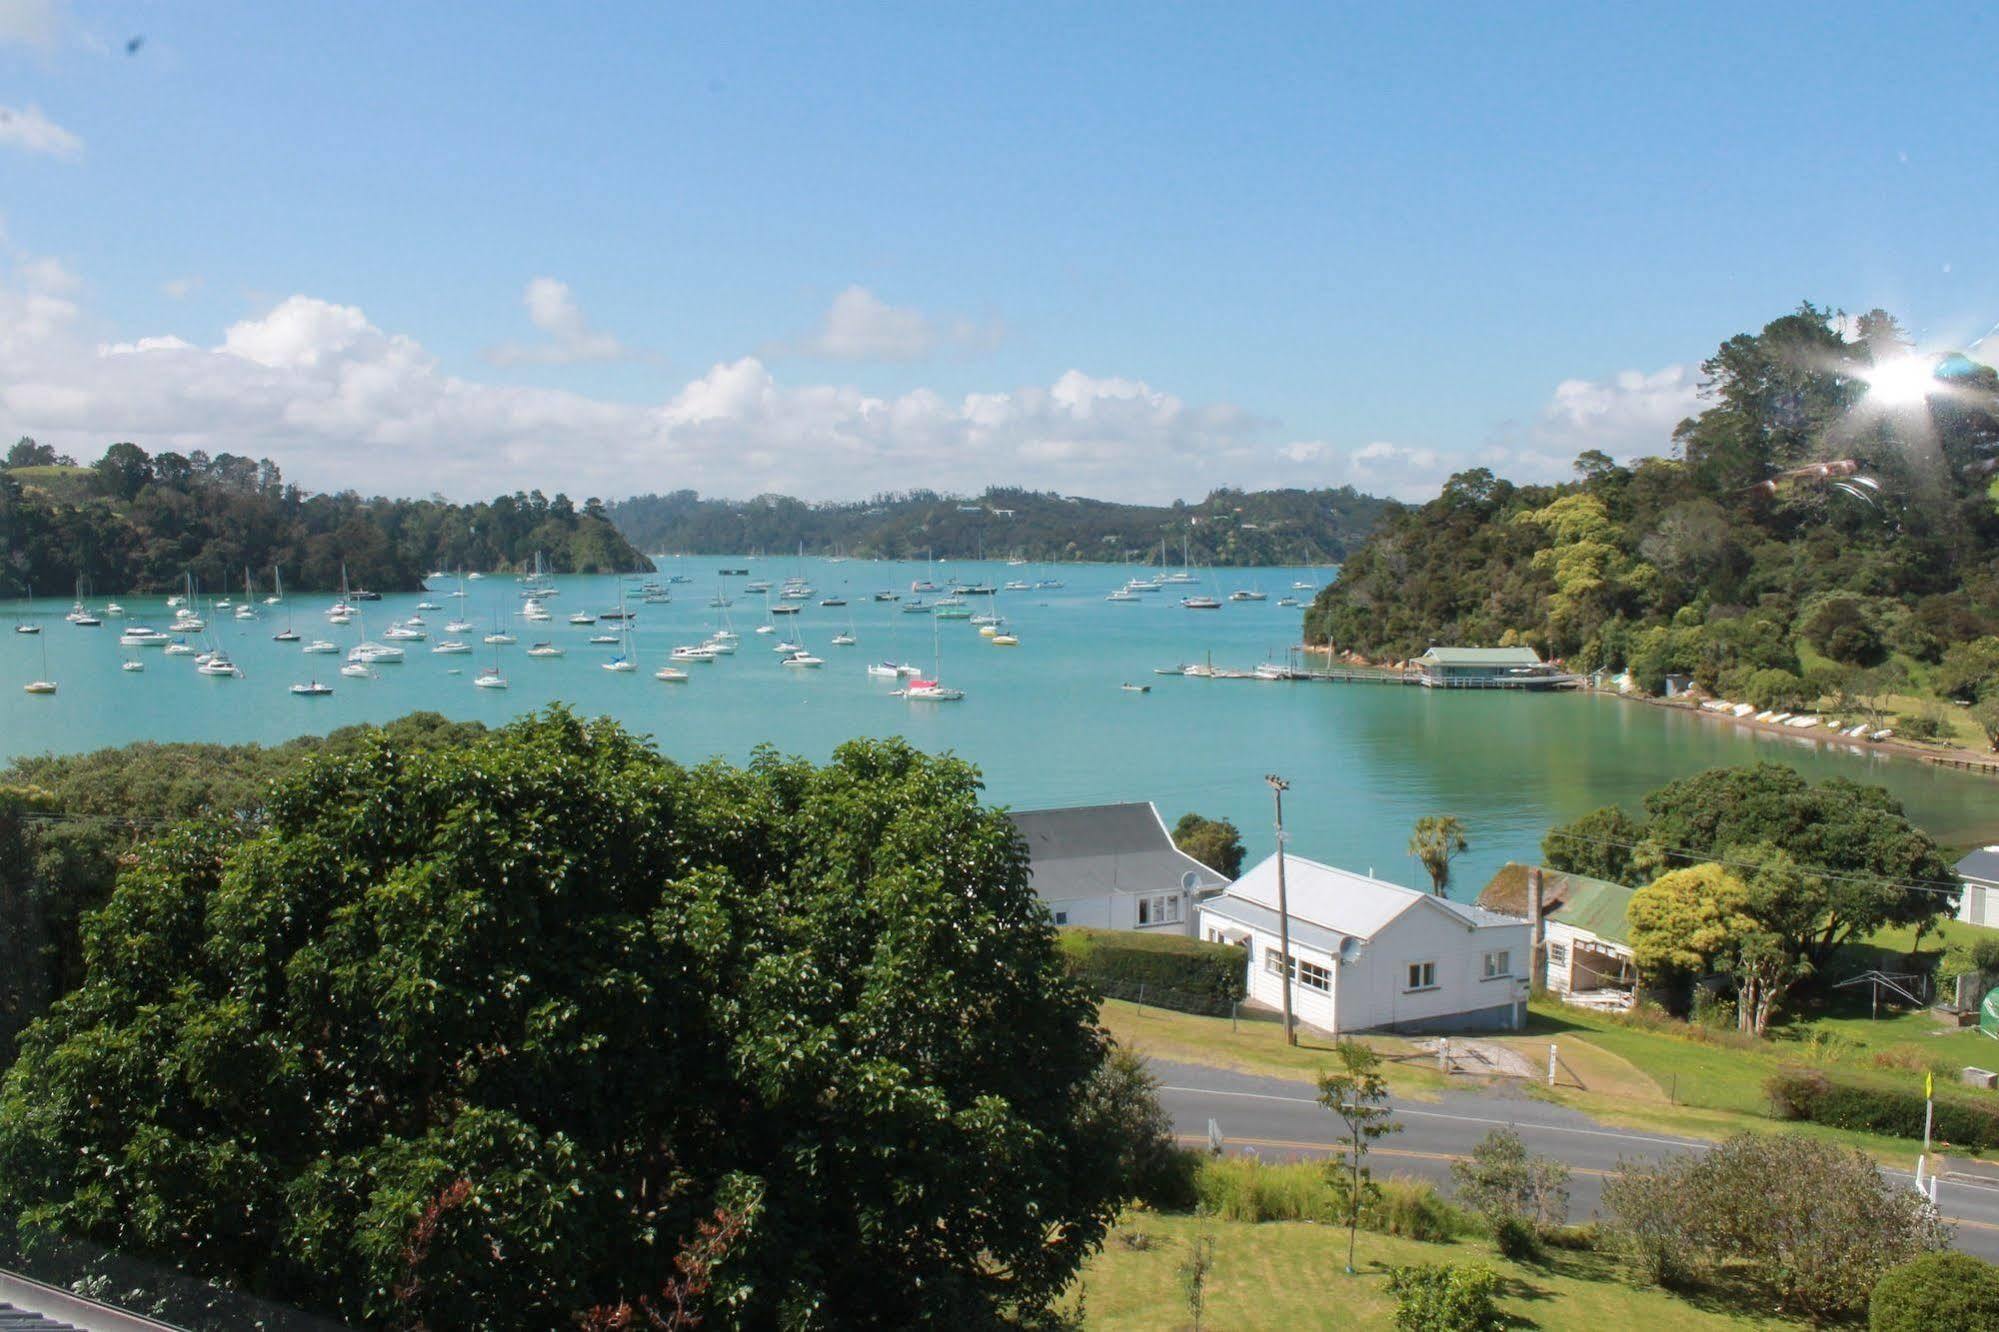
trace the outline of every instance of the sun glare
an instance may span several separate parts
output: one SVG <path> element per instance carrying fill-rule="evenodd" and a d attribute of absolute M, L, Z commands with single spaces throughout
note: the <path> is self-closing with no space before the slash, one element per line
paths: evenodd
<path fill-rule="evenodd" d="M 1929 358 L 1915 355 L 1898 356 L 1873 366 L 1862 375 L 1868 386 L 1868 399 L 1878 405 L 1890 408 L 1914 405 L 1923 401 L 1938 388 L 1934 364 Z"/>

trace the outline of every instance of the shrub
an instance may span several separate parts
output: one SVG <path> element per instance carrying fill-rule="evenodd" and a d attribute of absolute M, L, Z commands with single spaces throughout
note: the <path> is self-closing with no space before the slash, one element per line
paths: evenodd
<path fill-rule="evenodd" d="M 1556 1224 L 1567 1218 L 1569 1169 L 1558 1161 L 1529 1153 L 1517 1132 L 1505 1127 L 1493 1129 L 1474 1148 L 1469 1158 L 1453 1163 L 1451 1170 L 1460 1203 L 1485 1217 L 1504 1253 L 1508 1237 L 1500 1233 L 1504 1222 L 1514 1222 L 1524 1226 L 1531 1246 L 1534 1228 Z"/>
<path fill-rule="evenodd" d="M 1783 1069 L 1766 1080 L 1765 1091 L 1775 1117 L 1912 1139 L 1922 1138 L 1926 1101 L 1916 1087 L 1882 1087 L 1839 1079 L 1815 1070 Z M 1974 1150 L 1999 1147 L 1999 1106 L 1940 1094 L 1934 1102 L 1933 1138 L 1955 1146 Z"/>
<path fill-rule="evenodd" d="M 1946 1328 L 1958 1332 L 1999 1332 L 1999 1268 L 1964 1253 L 1946 1252 L 1926 1255 L 1886 1273 L 1877 1281 L 1869 1298 L 1869 1332 L 1934 1332 Z"/>
<path fill-rule="evenodd" d="M 1894 718 L 1893 728 L 1901 738 L 1920 740 L 1935 740 L 1943 737 L 1944 729 L 1943 717 L 1935 713 L 1899 714 Z"/>
<path fill-rule="evenodd" d="M 1497 1332 L 1506 1325 L 1494 1299 L 1500 1280 L 1491 1269 L 1478 1265 L 1424 1264 L 1393 1269 L 1387 1287 L 1396 1298 L 1395 1327 L 1401 1332 Z"/>
<path fill-rule="evenodd" d="M 1130 1000 L 1199 1015 L 1226 1016 L 1245 993 L 1246 957 L 1242 948 L 1180 936 L 1066 927 L 1059 931 L 1060 951 L 1071 973 L 1107 997 Z"/>
<path fill-rule="evenodd" d="M 1701 1153 L 1650 1164 L 1626 1163 L 1604 1188 L 1604 1201 L 1627 1248 L 1656 1280 L 1675 1282 L 1729 1268 L 1767 1287 L 1785 1310 L 1817 1321 L 1848 1316 L 1865 1306 L 1874 1285 L 1889 1268 L 1944 1246 L 1948 1234 L 1929 1202 L 1886 1179 L 1866 1155 L 1796 1134 L 1754 1135 L 1745 1132 Z"/>
<path fill-rule="evenodd" d="M 1468 1228 L 1468 1219 L 1463 1211 L 1442 1197 L 1428 1181 L 1394 1176 L 1377 1182 L 1377 1191 L 1362 1211 L 1361 1226 L 1371 1231 L 1424 1242 L 1448 1242 Z"/>
<path fill-rule="evenodd" d="M 1516 1262 L 1537 1261 L 1541 1255 L 1540 1243 L 1535 1228 L 1519 1216 L 1505 1215 L 1493 1222 L 1493 1237 L 1495 1248 L 1501 1256 Z"/>

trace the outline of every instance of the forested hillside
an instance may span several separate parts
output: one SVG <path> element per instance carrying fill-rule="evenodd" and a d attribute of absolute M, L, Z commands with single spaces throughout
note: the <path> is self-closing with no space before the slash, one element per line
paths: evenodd
<path fill-rule="evenodd" d="M 285 482 L 275 463 L 227 454 L 150 454 L 130 443 L 113 444 L 95 464 L 81 467 L 26 438 L 14 446 L 0 475 L 0 597 L 19 596 L 25 588 L 67 596 L 79 580 L 99 593 L 161 592 L 178 586 L 187 571 L 208 589 L 240 588 L 246 566 L 265 589 L 277 565 L 288 587 L 337 590 L 344 562 L 352 586 L 387 591 L 414 589 L 431 569 L 503 570 L 524 567 L 540 552 L 555 572 L 616 572 L 651 568 L 612 526 L 595 498 L 578 507 L 560 493 L 551 500 L 538 491 L 465 506 L 436 499 L 365 498 L 353 491 L 313 495 Z"/>
<path fill-rule="evenodd" d="M 1673 454 L 1621 466 L 1595 451 L 1576 460 L 1577 479 L 1558 485 L 1514 485 L 1481 468 L 1454 476 L 1435 500 L 1389 513 L 1305 614 L 1306 641 L 1375 658 L 1403 658 L 1430 645 L 1529 644 L 1577 669 L 1630 667 L 1640 684 L 1656 689 L 1668 671 L 1688 671 L 1708 687 L 1747 697 L 1818 696 L 1872 671 L 1898 687 L 1912 677 L 1961 702 L 1999 690 L 1999 519 L 1990 486 L 1999 457 L 1999 376 L 1962 356 L 1914 357 L 1891 316 L 1876 311 L 1850 324 L 1808 304 L 1753 333 L 1730 338 L 1704 366 L 1710 405 L 1660 444 Z"/>
<path fill-rule="evenodd" d="M 702 498 L 692 491 L 640 496 L 607 505 L 607 514 L 635 545 L 649 552 L 716 554 L 804 551 L 887 558 L 1013 556 L 1039 561 L 1156 559 L 1160 541 L 1169 543 L 1168 562 L 1181 563 L 1183 542 L 1194 565 L 1337 564 L 1370 529 L 1389 502 L 1343 487 L 1323 490 L 1215 491 L 1198 504 L 1134 505 L 1006 488 L 992 488 L 974 500 L 920 490 L 852 503 L 810 503 L 778 495 L 737 502 Z"/>

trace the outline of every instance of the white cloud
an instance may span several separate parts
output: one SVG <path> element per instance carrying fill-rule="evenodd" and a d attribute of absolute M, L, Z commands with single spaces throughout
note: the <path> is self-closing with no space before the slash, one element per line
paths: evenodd
<path fill-rule="evenodd" d="M 83 141 L 79 136 L 46 118 L 38 106 L 31 104 L 23 108 L 0 106 L 0 146 L 15 148 L 28 152 L 61 158 L 75 158 L 83 152 Z"/>
<path fill-rule="evenodd" d="M 202 287 L 204 279 L 197 275 L 191 275 L 167 280 L 161 284 L 161 292 L 171 299 L 180 300 L 192 295 Z"/>
<path fill-rule="evenodd" d="M 901 363 L 922 360 L 945 348 L 967 351 L 987 349 L 998 343 L 1003 331 L 995 320 L 982 323 L 956 317 L 940 324 L 914 308 L 891 306 L 862 285 L 851 285 L 837 296 L 814 335 L 777 351 L 836 361 Z"/>
<path fill-rule="evenodd" d="M 23 45 L 46 48 L 54 44 L 62 15 L 62 6 L 55 0 L 0 0 L 0 45 Z"/>
<path fill-rule="evenodd" d="M 1568 379 L 1558 383 L 1536 419 L 1524 426 L 1514 421 L 1500 427 L 1472 460 L 1514 481 L 1542 482 L 1571 479 L 1574 459 L 1585 450 L 1598 449 L 1620 461 L 1670 454 L 1674 429 L 1683 420 L 1702 411 L 1698 365 L 1674 364 L 1655 371 L 1624 370 L 1602 379 Z"/>
<path fill-rule="evenodd" d="M 592 328 L 567 284 L 551 277 L 536 277 L 527 284 L 522 297 L 532 324 L 548 337 L 543 343 L 505 343 L 489 349 L 485 356 L 495 364 L 537 364 L 556 365 L 624 359 L 630 354 L 616 337 Z"/>

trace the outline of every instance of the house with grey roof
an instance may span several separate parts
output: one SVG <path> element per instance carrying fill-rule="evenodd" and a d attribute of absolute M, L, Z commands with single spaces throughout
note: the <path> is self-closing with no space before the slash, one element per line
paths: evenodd
<path fill-rule="evenodd" d="M 1201 937 L 1244 947 L 1249 998 L 1272 1008 L 1281 1008 L 1284 977 L 1290 974 L 1294 1018 L 1328 1032 L 1517 1030 L 1525 1022 L 1528 991 L 1529 934 L 1525 920 L 1289 854 L 1285 855 L 1285 911 L 1280 915 L 1276 857 L 1265 860 L 1200 907 Z M 1289 958 L 1281 945 L 1288 915 Z"/>
<path fill-rule="evenodd" d="M 1526 920 L 1532 933 L 1537 920 L 1542 930 L 1543 988 L 1571 1003 L 1599 1009 L 1628 1009 L 1638 981 L 1627 910 L 1636 890 L 1617 883 L 1540 867 L 1509 862 L 1494 877 L 1477 899 L 1479 907 Z"/>
<path fill-rule="evenodd" d="M 1429 688 L 1546 688 L 1572 683 L 1574 679 L 1541 659 L 1533 649 L 1525 646 L 1489 648 L 1433 646 L 1413 661 L 1419 683 Z"/>
<path fill-rule="evenodd" d="M 1961 859 L 1953 868 L 1964 884 L 1955 917 L 1960 921 L 1976 925 L 1999 927 L 1999 845 L 1988 845 L 1974 850 Z"/>
<path fill-rule="evenodd" d="M 1032 885 L 1057 924 L 1190 935 L 1194 932 L 1197 901 L 1228 886 L 1228 878 L 1179 850 L 1155 806 L 1149 802 L 1124 803 L 1011 812 L 1010 817 L 1026 846 L 1030 860 Z"/>

